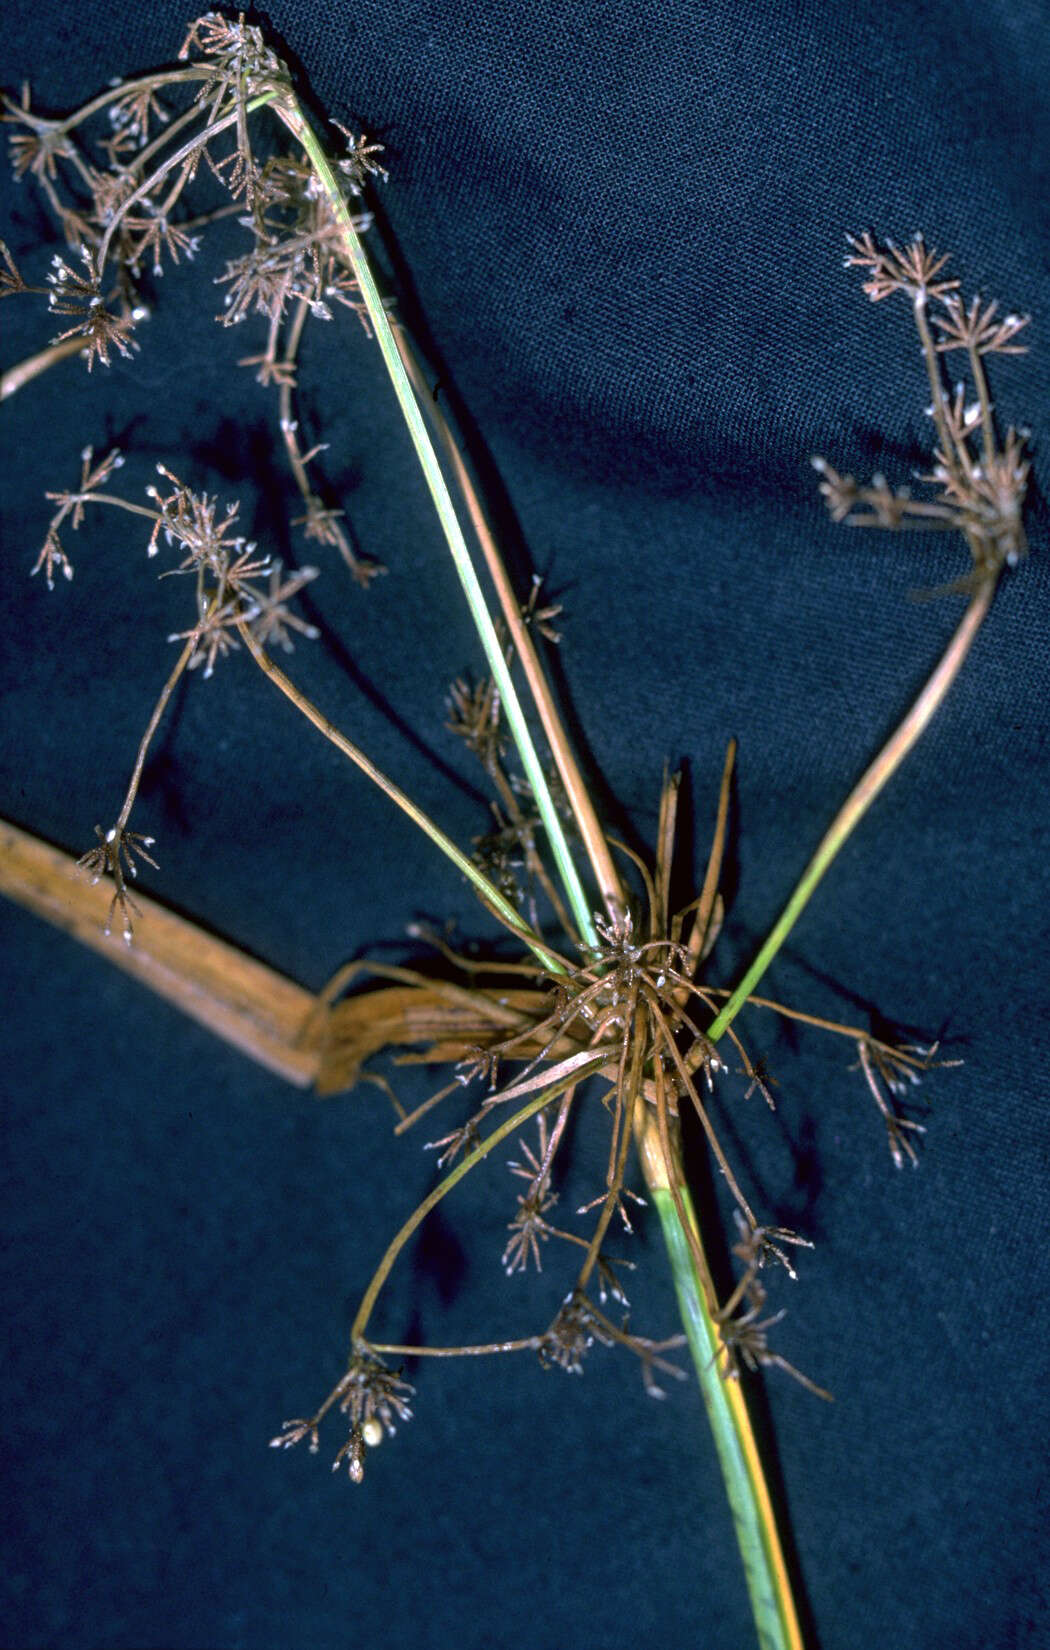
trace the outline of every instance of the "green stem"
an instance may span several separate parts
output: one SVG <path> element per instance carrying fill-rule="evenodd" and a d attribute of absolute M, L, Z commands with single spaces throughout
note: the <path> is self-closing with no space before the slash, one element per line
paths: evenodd
<path fill-rule="evenodd" d="M 761 1650 L 803 1650 L 803 1642 L 775 1516 L 746 1403 L 732 1368 L 714 1312 L 716 1305 L 697 1220 L 681 1160 L 678 1134 L 665 1133 L 649 1105 L 636 1111 L 635 1136 L 647 1187 L 659 1215 L 682 1319 L 718 1455 L 736 1533 Z"/>
<path fill-rule="evenodd" d="M 680 1311 L 718 1455 L 741 1554 L 760 1650 L 799 1650 L 801 1640 L 773 1517 L 763 1517 L 762 1502 L 766 1494 L 765 1480 L 755 1470 L 757 1458 L 749 1425 L 743 1425 L 734 1398 L 743 1404 L 737 1383 L 720 1372 L 724 1354 L 719 1331 L 709 1312 L 703 1288 L 696 1273 L 692 1252 L 669 1189 L 651 1188 L 668 1253 Z M 681 1190 L 684 1201 L 689 1199 L 684 1183 Z"/>
<path fill-rule="evenodd" d="M 717 1042 L 739 1012 L 783 944 L 828 867 L 861 818 L 924 731 L 953 682 L 990 607 L 995 587 L 994 579 L 987 580 L 974 595 L 946 651 L 909 712 L 860 779 L 835 818 L 798 883 L 786 907 L 756 957 L 707 1032 L 707 1037 Z"/>
<path fill-rule="evenodd" d="M 557 811 L 458 519 L 440 464 L 399 352 L 393 331 L 347 202 L 326 153 L 297 104 L 282 98 L 273 108 L 302 145 L 325 192 L 330 207 L 339 226 L 348 257 L 462 585 L 517 748 L 550 843 L 551 850 L 581 935 L 593 947 L 597 940 L 589 905 L 573 861 Z"/>

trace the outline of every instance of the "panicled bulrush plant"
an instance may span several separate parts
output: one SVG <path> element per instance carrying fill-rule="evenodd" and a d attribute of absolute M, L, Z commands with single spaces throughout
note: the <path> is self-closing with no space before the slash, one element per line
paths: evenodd
<path fill-rule="evenodd" d="M 489 962 L 455 952 L 442 936 L 415 928 L 442 967 L 436 972 L 357 962 L 342 970 L 286 1035 L 287 1067 L 327 1094 L 350 1087 L 387 1048 L 450 1067 L 447 1081 L 411 1114 L 398 1108 L 398 1136 L 443 1106 L 455 1113 L 432 1131 L 439 1179 L 387 1246 L 352 1321 L 346 1372 L 311 1416 L 286 1421 L 272 1445 L 320 1447 L 320 1425 L 334 1409 L 347 1423 L 332 1464 L 360 1482 L 369 1451 L 410 1416 L 413 1391 L 391 1359 L 531 1353 L 544 1365 L 580 1375 L 595 1345 L 631 1352 L 651 1395 L 685 1374 L 673 1354 L 688 1341 L 727 1483 L 760 1638 L 771 1647 L 802 1644 L 792 1589 L 739 1377 L 742 1370 L 779 1369 L 822 1398 L 831 1396 L 769 1344 L 784 1310 L 769 1308 L 770 1262 L 792 1279 L 808 1235 L 771 1224 L 749 1201 L 717 1125 L 711 1094 L 735 1069 L 771 1109 L 774 1083 L 734 1027 L 743 1007 L 779 1015 L 846 1041 L 885 1130 L 892 1163 L 917 1165 L 922 1126 L 906 1107 L 916 1085 L 939 1061 L 937 1047 L 900 1044 L 756 994 L 761 978 L 839 848 L 921 733 L 949 688 L 991 604 L 1000 573 L 1025 553 L 1022 511 L 1029 469 L 1019 432 L 997 433 L 984 358 L 1017 352 L 1025 318 L 961 297 L 942 257 L 917 238 L 904 248 L 851 237 L 847 264 L 864 270 L 869 297 L 908 299 L 925 358 L 935 445 L 921 497 L 878 476 L 863 485 L 814 459 L 832 519 L 854 525 L 961 533 L 969 566 L 946 591 L 968 599 L 954 636 L 915 704 L 849 795 L 744 978 L 725 987 L 712 975 L 736 746 L 729 742 L 702 886 L 681 910 L 671 903 L 679 817 L 679 776 L 664 779 L 651 861 L 606 834 L 574 758 L 541 661 L 559 611 L 534 581 L 523 602 L 513 588 L 469 475 L 406 331 L 380 290 L 363 246 L 366 184 L 383 175 L 379 146 L 336 127 L 334 160 L 304 113 L 289 71 L 255 27 L 210 12 L 191 26 L 174 68 L 115 83 L 66 118 L 34 111 L 28 93 L 3 101 L 15 172 L 38 185 L 68 244 L 40 286 L 26 280 L 5 249 L 0 291 L 11 298 L 41 293 L 65 327 L 39 354 L 4 374 L 5 396 L 69 355 L 103 366 L 135 349 L 159 271 L 193 262 L 213 221 L 234 215 L 248 242 L 217 278 L 221 325 L 257 324 L 262 336 L 245 363 L 275 392 L 277 424 L 303 507 L 296 521 L 306 539 L 336 551 L 363 588 L 379 569 L 359 556 L 315 469 L 323 444 L 302 445 L 294 402 L 303 329 L 352 310 L 381 350 L 486 656 L 486 675 L 452 684 L 448 725 L 478 759 L 492 792 L 492 816 L 471 846 L 462 849 L 296 686 L 267 650 L 318 634 L 292 605 L 317 568 L 291 570 L 239 532 L 240 506 L 191 489 L 165 464 L 141 501 L 112 490 L 122 457 L 85 448 L 78 487 L 49 495 L 55 509 L 34 568 L 51 586 L 74 575 L 68 542 L 98 506 L 141 518 L 148 554 L 186 582 L 186 620 L 167 638 L 178 650 L 142 737 L 121 808 L 79 866 L 112 886 L 111 910 L 134 958 L 159 942 L 128 891 L 140 860 L 154 866 L 152 836 L 129 825 L 152 740 L 180 679 L 248 657 L 314 726 L 406 812 L 460 870 L 515 948 Z M 571 1253 L 577 1262 L 558 1281 L 553 1316 L 527 1333 L 444 1347 L 395 1344 L 372 1329 L 385 1282 L 406 1243 L 440 1201 L 505 1142 L 511 1155 L 501 1264 L 509 1281 Z M 629 1327 L 623 1260 L 609 1254 L 609 1236 L 630 1239 L 633 1207 L 644 1197 L 657 1207 L 687 1333 L 653 1340 Z M 694 1116 L 734 1206 L 737 1281 L 721 1295 L 712 1275 L 704 1229 L 718 1211 L 696 1218 L 680 1155 L 683 1113 Z M 555 1217 L 554 1170 L 579 1107 L 608 1121 L 604 1176 L 580 1209 Z M 947 391 L 941 366 L 961 354 L 969 383 Z M 492 616 L 474 564 L 479 552 L 500 609 Z M 292 146 L 282 151 L 256 128 L 265 115 Z M 213 942 L 195 935 L 195 958 Z"/>

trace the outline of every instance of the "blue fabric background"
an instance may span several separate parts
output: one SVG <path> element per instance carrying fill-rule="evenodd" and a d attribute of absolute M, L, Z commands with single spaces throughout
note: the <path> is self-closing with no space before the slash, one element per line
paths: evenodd
<path fill-rule="evenodd" d="M 844 230 L 928 235 L 972 289 L 1034 314 L 1028 356 L 993 363 L 1001 419 L 1033 426 L 1036 458 L 1031 560 L 1006 581 L 959 684 L 914 756 L 840 857 L 768 980 L 777 995 L 830 1015 L 880 1013 L 949 1043 L 966 1067 L 935 1078 L 920 1172 L 894 1173 L 876 1114 L 838 1045 L 751 1022 L 779 1084 L 777 1117 L 728 1081 L 720 1113 L 759 1207 L 817 1241 L 771 1304 L 790 1307 L 777 1348 L 837 1395 L 828 1407 L 776 1372 L 756 1392 L 789 1516 L 814 1648 L 1030 1650 L 1047 1643 L 1046 1169 L 1048 855 L 1046 407 L 1050 406 L 1050 57 L 1042 5 L 964 2 L 945 13 L 907 5 L 551 4 L 274 1 L 264 16 L 326 113 L 383 141 L 391 176 L 377 203 L 405 314 L 423 330 L 488 482 L 514 566 L 547 572 L 567 609 L 555 672 L 603 807 L 635 844 L 651 843 L 663 764 L 687 762 L 701 864 L 727 736 L 740 738 L 728 920 L 716 972 L 732 981 L 777 913 L 834 809 L 939 656 L 960 606 L 906 599 L 964 570 L 948 542 L 846 533 L 824 519 L 808 457 L 905 482 L 928 448 L 924 378 L 905 302 L 871 306 L 841 265 Z M 432 1180 L 418 1140 L 394 1142 L 376 1090 L 321 1103 L 285 1089 L 31 917 L 4 905 L 5 1544 L 0 1639 L 13 1646 L 259 1650 L 345 1646 L 747 1646 L 753 1631 L 712 1449 L 693 1387 L 649 1403 L 630 1361 L 596 1349 L 581 1381 L 514 1360 L 418 1368 L 416 1420 L 375 1456 L 359 1491 L 309 1457 L 264 1448 L 284 1417 L 309 1410 L 339 1373 L 350 1311 L 388 1236 Z M 76 580 L 51 594 L 26 578 L 48 521 L 44 491 L 74 484 L 82 445 L 123 445 L 131 495 L 163 460 L 196 485 L 239 498 L 256 537 L 293 560 L 319 560 L 284 525 L 295 507 L 266 392 L 230 365 L 257 347 L 258 328 L 215 329 L 220 255 L 165 277 L 135 365 L 52 371 L 3 408 L 1 811 L 75 853 L 114 815 L 184 607 L 119 521 L 96 517 L 82 536 Z M 136 822 L 158 838 L 148 889 L 313 988 L 352 954 L 406 955 L 406 923 L 473 911 L 459 879 L 239 659 L 182 692 L 150 760 Z M 474 775 L 443 726 L 445 685 L 478 655 L 376 358 L 350 317 L 312 334 L 304 356 L 303 419 L 332 443 L 326 469 L 362 547 L 391 570 L 365 597 L 329 557 L 308 601 L 324 641 L 295 653 L 295 678 L 463 842 L 485 826 Z M 446 1341 L 526 1332 L 549 1317 L 568 1279 L 553 1252 L 540 1281 L 505 1283 L 498 1263 L 515 1184 L 494 1164 L 446 1204 L 393 1279 L 383 1332 Z M 181 7 L 43 4 L 5 19 L 4 80 L 63 110 L 120 73 L 173 59 L 187 22 Z M 657 1231 L 644 1220 L 632 1256 L 633 1327 L 656 1336 L 676 1325 Z M 32 193 L 2 180 L 4 235 L 39 279 L 50 251 Z M 27 300 L 3 311 L 4 365 L 41 346 L 52 326 Z M 581 1126 L 569 1210 L 601 1173 L 601 1138 Z"/>

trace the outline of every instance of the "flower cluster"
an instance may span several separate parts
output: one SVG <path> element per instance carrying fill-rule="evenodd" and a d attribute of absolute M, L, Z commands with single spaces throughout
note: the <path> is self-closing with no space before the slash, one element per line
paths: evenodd
<path fill-rule="evenodd" d="M 415 1389 L 366 1348 L 360 1348 L 353 1354 L 346 1372 L 315 1415 L 307 1419 L 295 1419 L 284 1422 L 281 1433 L 270 1440 L 270 1448 L 288 1449 L 308 1437 L 310 1453 L 319 1452 L 319 1424 L 329 1409 L 336 1405 L 349 1420 L 349 1436 L 333 1460 L 333 1472 L 346 1463 L 352 1481 L 359 1484 L 363 1479 L 367 1448 L 376 1448 L 385 1434 L 393 1436 L 398 1423 L 410 1420 L 413 1414 L 409 1402 Z"/>
<path fill-rule="evenodd" d="M 833 520 L 853 526 L 874 526 L 895 530 L 956 531 L 963 536 L 972 557 L 972 571 L 947 589 L 964 593 L 993 583 L 1004 566 L 1015 566 L 1027 550 L 1022 515 L 1030 472 L 1022 433 L 1010 427 L 1000 439 L 983 361 L 990 354 L 1022 354 L 1026 346 L 1015 341 L 1030 318 L 1012 312 L 998 319 L 998 305 L 974 297 L 967 307 L 958 293 L 959 281 L 937 279 L 948 258 L 927 248 L 918 235 L 904 250 L 889 241 L 879 245 L 870 234 L 848 238 L 851 249 L 845 266 L 858 266 L 869 272 L 863 289 L 874 302 L 900 292 L 909 296 L 925 359 L 932 400 L 928 410 L 938 436 L 929 473 L 923 479 L 935 489 L 932 497 L 914 497 L 909 486 L 893 487 L 878 473 L 866 486 L 837 471 L 822 457 L 814 458 L 820 490 Z M 958 383 L 950 393 L 942 383 L 940 361 L 951 351 L 965 352 L 971 383 Z"/>

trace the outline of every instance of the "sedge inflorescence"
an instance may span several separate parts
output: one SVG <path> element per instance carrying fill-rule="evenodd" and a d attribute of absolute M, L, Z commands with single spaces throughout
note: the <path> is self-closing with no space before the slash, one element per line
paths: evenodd
<path fill-rule="evenodd" d="M 413 1389 L 389 1358 L 530 1352 L 546 1367 L 580 1375 L 593 1346 L 622 1347 L 637 1359 L 648 1394 L 683 1372 L 670 1357 L 684 1339 L 636 1334 L 622 1277 L 630 1263 L 609 1252 L 612 1234 L 629 1238 L 643 1195 L 631 1181 L 648 1151 L 676 1208 L 717 1334 L 720 1374 L 775 1367 L 828 1396 L 768 1343 L 784 1312 L 769 1310 L 764 1268 L 775 1261 L 791 1279 L 806 1236 L 766 1219 L 752 1205 L 719 1130 L 717 1085 L 737 1076 L 771 1108 L 775 1083 L 730 1023 L 741 1001 L 846 1039 L 884 1125 L 893 1164 L 917 1163 L 921 1126 L 904 1104 L 936 1059 L 937 1047 L 894 1041 L 709 980 L 710 957 L 724 917 L 721 880 L 735 748 L 726 757 L 710 854 L 700 893 L 676 911 L 671 898 L 678 819 L 678 777 L 662 786 L 656 849 L 648 861 L 602 834 L 598 863 L 622 854 L 628 888 L 606 870 L 604 911 L 585 922 L 552 868 L 550 819 L 587 823 L 562 766 L 539 787 L 508 758 L 519 738 L 506 714 L 509 673 L 530 670 L 531 637 L 554 644 L 558 604 L 542 600 L 537 582 L 499 632 L 495 674 L 452 684 L 448 727 L 480 763 L 493 794 L 488 827 L 460 858 L 487 908 L 524 949 L 485 965 L 433 936 L 444 974 L 373 965 L 383 987 L 369 994 L 366 1030 L 356 996 L 338 1000 L 356 964 L 320 997 L 313 1033 L 321 1051 L 321 1088 L 346 1087 L 381 1048 L 423 1046 L 427 1060 L 451 1067 L 449 1080 L 409 1116 L 399 1110 L 398 1133 L 456 1095 L 465 1113 L 431 1143 L 442 1178 L 388 1247 L 354 1317 L 347 1370 L 312 1416 L 287 1421 L 272 1445 L 318 1448 L 320 1423 L 335 1409 L 348 1426 L 334 1463 L 360 1482 L 368 1451 L 410 1418 Z M 370 301 L 354 238 L 368 227 L 362 191 L 381 174 L 380 146 L 341 127 L 340 158 L 321 165 L 283 63 L 254 26 L 209 12 L 190 27 L 175 68 L 116 85 L 64 120 L 37 114 L 28 95 L 3 101 L 15 173 L 39 186 L 68 244 L 38 288 L 27 282 L 4 247 L 0 295 L 45 294 L 50 313 L 66 323 L 51 349 L 81 355 L 89 368 L 131 358 L 160 272 L 195 260 L 212 221 L 233 211 L 249 240 L 218 276 L 221 325 L 259 324 L 262 343 L 245 361 L 276 394 L 278 428 L 299 495 L 304 538 L 335 548 L 361 587 L 379 570 L 360 556 L 314 468 L 324 442 L 304 445 L 294 407 L 303 328 L 349 309 L 370 329 L 389 324 Z M 1022 513 L 1030 471 L 1021 432 L 998 433 L 985 368 L 988 355 L 1018 353 L 1026 318 L 976 298 L 965 304 L 942 256 L 918 238 L 903 247 L 852 236 L 846 264 L 862 269 L 871 299 L 908 298 L 925 358 L 935 443 L 922 497 L 877 475 L 864 485 L 817 458 L 821 492 L 833 519 L 850 525 L 959 532 L 971 566 L 949 590 L 970 596 L 979 622 L 1000 572 L 1026 553 Z M 141 502 L 111 490 L 123 456 L 112 450 L 99 462 L 86 446 L 77 487 L 48 495 L 55 508 L 35 567 L 51 587 L 74 576 L 67 535 L 82 528 L 88 506 L 118 509 L 147 523 L 147 554 L 170 553 L 193 598 L 185 622 L 167 638 L 179 651 L 147 724 L 121 810 L 80 863 L 114 887 L 111 914 L 130 943 L 136 909 L 128 887 L 155 841 L 129 825 L 153 736 L 184 672 L 209 676 L 233 653 L 247 654 L 307 717 L 408 811 L 405 798 L 278 670 L 267 651 L 319 633 L 295 604 L 319 570 L 284 564 L 239 531 L 240 508 L 188 484 L 163 463 Z M 450 1348 L 399 1346 L 368 1333 L 384 1282 L 408 1238 L 437 1203 L 506 1140 L 513 1188 L 498 1258 L 509 1281 L 571 1250 L 579 1262 L 549 1321 L 529 1333 Z M 734 1208 L 736 1276 L 716 1280 L 683 1200 L 679 1139 L 685 1116 L 698 1128 Z M 583 1105 L 606 1120 L 605 1173 L 567 1225 L 557 1218 L 558 1178 L 574 1113 Z M 286 153 L 263 152 L 251 135 L 254 115 L 269 107 L 300 141 Z M 194 206 L 194 182 L 205 173 L 227 196 L 219 210 Z M 970 382 L 945 389 L 941 363 L 962 354 Z M 390 348 L 409 353 L 402 329 L 391 326 Z"/>

